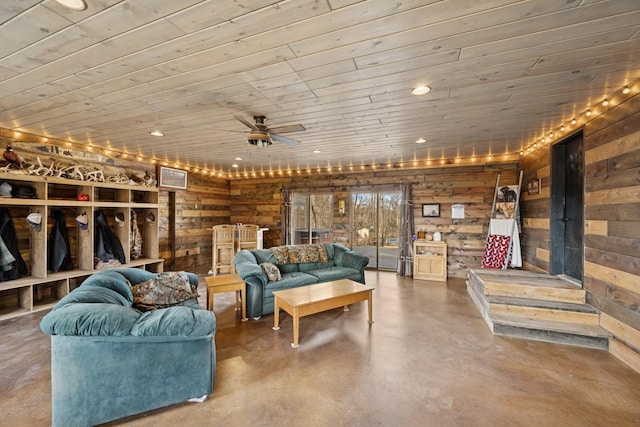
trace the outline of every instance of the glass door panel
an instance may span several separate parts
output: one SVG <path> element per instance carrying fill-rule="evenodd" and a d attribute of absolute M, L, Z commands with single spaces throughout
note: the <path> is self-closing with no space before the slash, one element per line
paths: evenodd
<path fill-rule="evenodd" d="M 332 194 L 298 194 L 293 196 L 292 225 L 294 231 L 293 236 L 293 244 L 324 243 L 329 243 L 333 242 L 332 226 Z"/>
<path fill-rule="evenodd" d="M 400 193 L 352 193 L 352 204 L 353 210 L 352 214 L 353 250 L 369 257 L 370 261 L 367 267 L 380 270 L 395 270 L 397 266 L 399 233 Z"/>
<path fill-rule="evenodd" d="M 308 240 L 308 232 L 309 226 L 308 217 L 308 195 L 294 194 L 293 197 L 292 216 L 291 225 L 293 229 L 293 240 L 292 244 L 302 244 L 304 237 L 306 243 Z"/>
<path fill-rule="evenodd" d="M 398 258 L 398 247 L 400 231 L 399 227 L 400 209 L 400 193 L 378 193 L 378 227 L 379 231 L 378 266 L 378 270 L 396 270 Z"/>
<path fill-rule="evenodd" d="M 352 193 L 353 220 L 352 224 L 353 240 L 353 250 L 370 258 L 368 268 L 378 268 L 377 227 L 377 198 L 375 193 Z"/>

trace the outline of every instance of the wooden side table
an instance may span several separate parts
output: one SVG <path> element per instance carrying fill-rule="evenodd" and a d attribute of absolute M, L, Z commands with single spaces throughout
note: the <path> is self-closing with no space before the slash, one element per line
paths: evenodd
<path fill-rule="evenodd" d="M 240 299 L 241 303 L 242 316 L 241 321 L 246 321 L 246 283 L 236 274 L 225 274 L 227 275 L 213 276 L 208 276 L 204 278 L 207 285 L 207 310 L 214 311 L 214 293 L 230 292 L 234 291 L 236 294 L 236 310 Z"/>

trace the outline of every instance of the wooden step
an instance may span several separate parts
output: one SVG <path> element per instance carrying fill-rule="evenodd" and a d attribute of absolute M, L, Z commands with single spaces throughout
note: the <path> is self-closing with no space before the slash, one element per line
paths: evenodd
<path fill-rule="evenodd" d="M 598 349 L 607 350 L 612 334 L 599 326 L 599 311 L 586 303 L 584 290 L 572 283 L 554 276 L 527 271 L 510 269 L 505 270 L 471 269 L 466 284 L 468 292 L 485 321 L 494 334 L 498 335 Z"/>
<path fill-rule="evenodd" d="M 482 290 L 478 289 L 478 286 L 469 280 L 466 281 L 467 286 L 467 290 L 469 295 L 479 311 L 481 315 L 490 328 L 492 328 L 492 325 L 489 313 L 489 304 Z"/>
<path fill-rule="evenodd" d="M 582 304 L 553 301 L 546 301 L 535 299 L 495 296 L 486 296 L 489 306 L 489 313 L 492 319 L 494 315 L 502 315 L 532 319 L 546 320 L 584 325 L 599 325 L 599 311 L 596 309 L 586 304 Z"/>
<path fill-rule="evenodd" d="M 567 281 L 552 276 L 533 273 L 523 274 L 522 272 L 507 274 L 494 273 L 501 270 L 495 270 L 490 273 L 486 269 L 480 272 L 474 271 L 472 281 L 477 281 L 482 287 L 485 295 L 496 296 L 516 297 L 573 303 L 582 303 L 586 302 L 586 291 Z"/>
<path fill-rule="evenodd" d="M 585 325 L 537 319 L 526 319 L 509 316 L 499 315 L 492 315 L 491 319 L 492 323 L 492 331 L 496 335 L 527 339 L 604 350 L 608 349 L 609 340 L 613 335 L 597 325 Z"/>

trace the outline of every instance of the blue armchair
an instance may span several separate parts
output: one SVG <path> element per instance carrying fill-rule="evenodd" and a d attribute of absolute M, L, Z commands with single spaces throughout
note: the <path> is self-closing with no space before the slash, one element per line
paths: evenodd
<path fill-rule="evenodd" d="M 52 425 L 62 427 L 94 425 L 207 395 L 212 393 L 215 379 L 215 341 L 216 323 L 214 314 L 200 308 L 196 299 L 187 300 L 179 305 L 143 312 L 132 307 L 134 298 L 130 287 L 158 275 L 136 268 L 122 268 L 98 272 L 88 277 L 81 285 L 59 301 L 41 323 L 41 329 L 51 337 Z M 188 272 L 190 283 L 197 287 L 198 277 Z"/>

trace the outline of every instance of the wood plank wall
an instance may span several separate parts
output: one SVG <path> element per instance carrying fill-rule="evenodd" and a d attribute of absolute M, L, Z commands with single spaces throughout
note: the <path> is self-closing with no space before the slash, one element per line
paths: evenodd
<path fill-rule="evenodd" d="M 165 270 L 182 270 L 189 271 L 199 274 L 206 274 L 212 266 L 212 229 L 214 225 L 231 223 L 230 218 L 229 182 L 225 179 L 205 176 L 193 173 L 188 173 L 187 190 L 160 189 L 159 202 L 160 207 L 159 230 L 160 257 L 165 259 Z M 170 236 L 169 215 L 170 210 L 169 201 L 169 193 L 174 191 L 175 199 L 175 241 L 173 244 Z M 175 258 L 173 257 L 172 244 L 175 248 Z"/>
<path fill-rule="evenodd" d="M 584 287 L 588 292 L 588 302 L 602 311 L 601 323 L 617 337 L 610 345 L 611 351 L 622 359 L 630 352 L 635 352 L 637 356 L 629 357 L 636 362 L 626 362 L 640 369 L 640 358 L 637 354 L 640 349 L 640 94 L 630 99 L 588 122 L 583 129 L 585 156 L 585 236 Z M 541 194 L 535 196 L 523 195 L 523 255 L 526 269 L 549 271 L 550 247 L 549 243 L 550 211 L 550 147 L 521 159 L 521 166 L 525 172 L 525 183 L 534 178 L 541 178 L 542 188 Z"/>
<path fill-rule="evenodd" d="M 441 167 L 437 168 L 371 171 L 326 175 L 309 174 L 248 180 L 239 179 L 230 181 L 230 208 L 231 222 L 255 223 L 270 229 L 265 234 L 265 247 L 281 245 L 281 189 L 287 188 L 300 192 L 332 192 L 334 196 L 334 241 L 350 246 L 350 192 L 398 189 L 402 183 L 413 183 L 415 228 L 430 233 L 440 231 L 449 248 L 449 277 L 466 277 L 468 267 L 479 265 L 485 241 L 497 174 L 502 173 L 501 180 L 503 184 L 516 184 L 517 163 L 502 163 L 502 164 Z M 421 213 L 422 203 L 441 203 L 441 214 L 440 218 L 422 218 Z M 458 203 L 465 205 L 465 219 L 451 220 L 451 205 Z M 347 213 L 343 215 L 338 212 L 337 200 L 345 200 Z"/>

